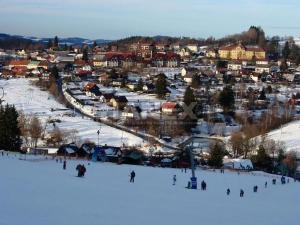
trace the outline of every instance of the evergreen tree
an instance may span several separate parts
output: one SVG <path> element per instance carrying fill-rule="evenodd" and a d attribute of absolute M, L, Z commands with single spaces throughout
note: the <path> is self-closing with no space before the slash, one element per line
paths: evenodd
<path fill-rule="evenodd" d="M 52 81 L 56 81 L 55 82 L 59 79 L 59 71 L 56 65 L 55 65 L 51 68 L 50 77 L 50 82 Z"/>
<path fill-rule="evenodd" d="M 220 144 L 216 143 L 210 147 L 210 153 L 208 161 L 208 165 L 212 167 L 218 168 L 222 167 L 223 163 L 223 158 L 225 154 L 225 152 L 223 148 Z"/>
<path fill-rule="evenodd" d="M 221 92 L 218 99 L 219 103 L 223 108 L 223 110 L 226 114 L 234 109 L 235 98 L 234 97 L 234 93 L 231 87 L 230 86 L 226 86 Z"/>
<path fill-rule="evenodd" d="M 290 49 L 289 42 L 286 42 L 284 47 L 282 51 L 282 55 L 285 60 L 287 60 L 289 57 L 290 53 Z"/>
<path fill-rule="evenodd" d="M 53 43 L 53 47 L 58 48 L 59 46 L 59 41 L 57 36 L 55 36 Z"/>
<path fill-rule="evenodd" d="M 93 44 L 93 48 L 96 48 L 98 46 L 96 41 L 94 41 Z"/>
<path fill-rule="evenodd" d="M 6 105 L 5 107 L 1 106 L 0 109 L 0 149 L 4 149 L 10 151 L 20 151 L 21 146 L 22 142 L 21 137 L 20 138 L 21 133 L 18 122 L 18 113 L 15 108 L 14 106 Z"/>
<path fill-rule="evenodd" d="M 283 72 L 287 71 L 288 67 L 287 62 L 285 59 L 281 62 L 280 67 L 280 71 Z"/>
<path fill-rule="evenodd" d="M 283 149 L 279 149 L 278 155 L 277 158 L 277 164 L 281 165 L 284 159 L 285 158 Z"/>
<path fill-rule="evenodd" d="M 142 79 L 139 79 L 138 83 L 137 84 L 136 90 L 138 91 L 142 91 L 143 89 L 144 84 Z"/>
<path fill-rule="evenodd" d="M 68 50 L 68 48 L 67 44 L 64 44 L 64 46 L 63 50 L 66 51 Z"/>
<path fill-rule="evenodd" d="M 191 106 L 189 105 L 196 102 L 196 101 L 193 90 L 192 90 L 190 86 L 189 85 L 186 89 L 184 96 L 184 98 L 183 102 L 184 102 L 186 106 Z"/>
<path fill-rule="evenodd" d="M 200 84 L 200 80 L 198 75 L 194 74 L 196 75 L 193 75 L 192 79 L 191 86 L 196 89 L 197 88 L 199 88 Z"/>
<path fill-rule="evenodd" d="M 88 48 L 86 47 L 84 47 L 83 50 L 82 55 L 83 53 L 82 57 L 82 61 L 83 60 L 86 62 L 90 61 L 89 60 L 88 52 Z"/>
<path fill-rule="evenodd" d="M 163 98 L 166 95 L 167 91 L 167 83 L 166 76 L 164 74 L 160 74 L 159 73 L 158 78 L 156 82 L 156 93 L 159 98 Z"/>
<path fill-rule="evenodd" d="M 49 48 L 53 47 L 53 43 L 51 39 L 49 39 L 47 45 L 47 49 L 51 49 Z"/>
<path fill-rule="evenodd" d="M 256 155 L 252 157 L 252 162 L 253 162 L 255 167 L 262 170 L 271 171 L 273 167 L 272 159 L 271 158 L 266 152 L 265 148 L 261 145 L 260 145 Z"/>
<path fill-rule="evenodd" d="M 265 89 L 263 88 L 260 93 L 259 98 L 259 100 L 266 100 L 266 98 Z"/>
<path fill-rule="evenodd" d="M 112 69 L 108 74 L 110 79 L 114 80 L 118 78 L 118 75 L 115 69 Z"/>

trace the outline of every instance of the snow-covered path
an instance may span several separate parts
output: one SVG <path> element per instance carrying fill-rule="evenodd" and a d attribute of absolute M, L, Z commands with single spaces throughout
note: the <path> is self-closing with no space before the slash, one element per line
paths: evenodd
<path fill-rule="evenodd" d="M 38 161 L 32 160 L 23 161 L 13 156 L 0 156 L 0 225 L 80 225 L 84 224 L 95 225 L 188 225 L 196 224 L 215 225 L 299 225 L 300 197 L 300 183 L 292 181 L 285 185 L 271 185 L 271 177 L 261 175 L 241 174 L 226 172 L 222 175 L 218 172 L 196 171 L 199 182 L 203 179 L 207 182 L 208 187 L 207 191 L 184 189 L 189 178 L 190 173 L 183 173 L 177 169 L 167 169 L 125 165 L 118 165 L 107 163 L 92 163 L 88 166 L 86 161 L 87 172 L 85 178 L 77 178 L 75 168 L 77 161 L 68 161 L 66 171 L 62 170 L 62 164 L 51 160 Z M 135 170 L 137 176 L 135 184 L 129 183 L 129 174 L 131 170 Z M 178 180 L 176 185 L 172 186 L 172 177 L 176 173 Z M 239 194 L 240 187 L 245 190 L 245 197 L 240 199 Z M 259 185 L 258 193 L 253 193 L 251 188 L 255 185 Z M 231 190 L 231 195 L 227 196 L 225 192 L 228 186 Z M 265 180 L 269 183 L 267 189 L 263 187 Z"/>

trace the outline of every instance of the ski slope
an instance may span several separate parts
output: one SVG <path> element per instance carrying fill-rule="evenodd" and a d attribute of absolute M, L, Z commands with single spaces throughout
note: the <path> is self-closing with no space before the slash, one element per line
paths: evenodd
<path fill-rule="evenodd" d="M 268 138 L 272 139 L 276 141 L 280 141 L 284 143 L 287 151 L 295 151 L 297 154 L 299 158 L 300 156 L 300 140 L 299 136 L 300 130 L 300 120 L 295 120 L 297 121 L 294 121 L 282 126 L 283 127 L 270 132 L 267 134 Z"/>
<path fill-rule="evenodd" d="M 23 110 L 26 114 L 30 114 L 38 116 L 44 125 L 48 119 L 57 119 L 61 120 L 61 123 L 55 123 L 59 128 L 69 131 L 75 129 L 78 131 L 79 138 L 83 141 L 88 140 L 97 143 L 98 139 L 97 131 L 100 130 L 99 140 L 101 145 L 105 144 L 115 146 L 121 146 L 123 143 L 130 146 L 137 145 L 143 145 L 143 140 L 129 133 L 95 122 L 87 117 L 83 117 L 79 114 L 74 117 L 69 115 L 74 113 L 63 105 L 59 103 L 46 91 L 41 91 L 38 87 L 31 85 L 30 80 L 28 79 L 11 79 L 9 80 L 0 80 L 0 87 L 3 87 L 5 92 L 4 99 L 5 100 L 4 104 L 14 104 L 18 110 Z M 53 129 L 52 125 L 47 126 L 47 132 Z"/>
<path fill-rule="evenodd" d="M 19 156 L 0 156 L 0 193 L 1 197 L 0 206 L 0 225 L 81 225 L 85 224 L 92 225 L 189 225 L 197 224 L 214 225 L 299 225 L 300 197 L 300 183 L 292 181 L 284 185 L 271 185 L 272 176 L 261 172 L 240 174 L 225 171 L 225 173 L 197 170 L 198 181 L 205 180 L 207 184 L 207 191 L 185 189 L 191 171 L 185 173 L 178 169 L 167 169 L 126 165 L 118 165 L 107 163 L 92 163 L 83 162 L 88 170 L 84 178 L 77 178 L 75 168 L 79 161 L 67 161 L 67 170 L 62 170 L 62 164 L 51 159 L 34 158 L 27 156 L 27 160 L 19 160 Z M 136 173 L 135 183 L 129 183 L 129 174 L 133 169 Z M 239 189 L 244 188 L 245 194 L 244 198 L 239 197 Z M 177 182 L 175 186 L 172 185 L 172 176 L 177 174 Z M 253 185 L 258 185 L 258 193 L 252 193 Z M 227 187 L 231 189 L 230 197 L 226 195 Z M 268 187 L 264 188 L 264 182 L 268 180 Z"/>

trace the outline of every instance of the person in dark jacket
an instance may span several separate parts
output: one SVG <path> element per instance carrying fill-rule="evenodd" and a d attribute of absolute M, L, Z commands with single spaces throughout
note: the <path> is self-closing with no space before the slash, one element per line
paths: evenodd
<path fill-rule="evenodd" d="M 133 170 L 130 175 L 130 182 L 134 183 L 135 173 Z"/>
<path fill-rule="evenodd" d="M 85 164 L 83 164 L 80 169 L 81 171 L 81 176 L 84 177 L 86 170 L 85 166 L 83 165 Z"/>
<path fill-rule="evenodd" d="M 173 178 L 173 185 L 175 185 L 177 180 L 176 175 L 174 175 Z"/>
<path fill-rule="evenodd" d="M 76 169 L 78 172 L 78 177 L 81 177 L 81 165 L 79 163 L 76 167 Z"/>
<path fill-rule="evenodd" d="M 240 191 L 240 197 L 243 197 L 244 196 L 244 192 L 242 188 Z"/>
<path fill-rule="evenodd" d="M 230 189 L 228 188 L 226 192 L 228 196 L 229 194 L 230 196 Z"/>
<path fill-rule="evenodd" d="M 64 160 L 63 163 L 63 169 L 66 170 L 66 160 Z"/>
<path fill-rule="evenodd" d="M 206 190 L 206 184 L 204 180 L 201 182 L 201 190 Z"/>
<path fill-rule="evenodd" d="M 258 186 L 255 185 L 253 188 L 253 192 L 255 192 L 256 193 L 258 189 Z"/>

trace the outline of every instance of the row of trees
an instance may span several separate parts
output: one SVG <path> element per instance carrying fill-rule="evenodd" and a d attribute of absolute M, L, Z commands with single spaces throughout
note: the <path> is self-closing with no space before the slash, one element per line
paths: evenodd
<path fill-rule="evenodd" d="M 255 154 L 253 151 L 250 157 L 251 160 L 255 169 L 275 173 L 279 173 L 290 176 L 293 176 L 296 171 L 298 166 L 297 161 L 296 153 L 292 151 L 290 152 L 285 152 L 283 143 L 274 141 L 274 140 L 262 138 L 260 144 L 252 147 L 255 148 Z M 224 148 L 224 146 L 218 143 L 216 143 L 210 146 L 210 153 L 209 157 L 207 161 L 208 165 L 215 168 L 221 168 L 223 165 L 223 159 L 226 154 L 228 154 Z M 233 146 L 233 153 L 236 154 L 236 150 Z"/>

